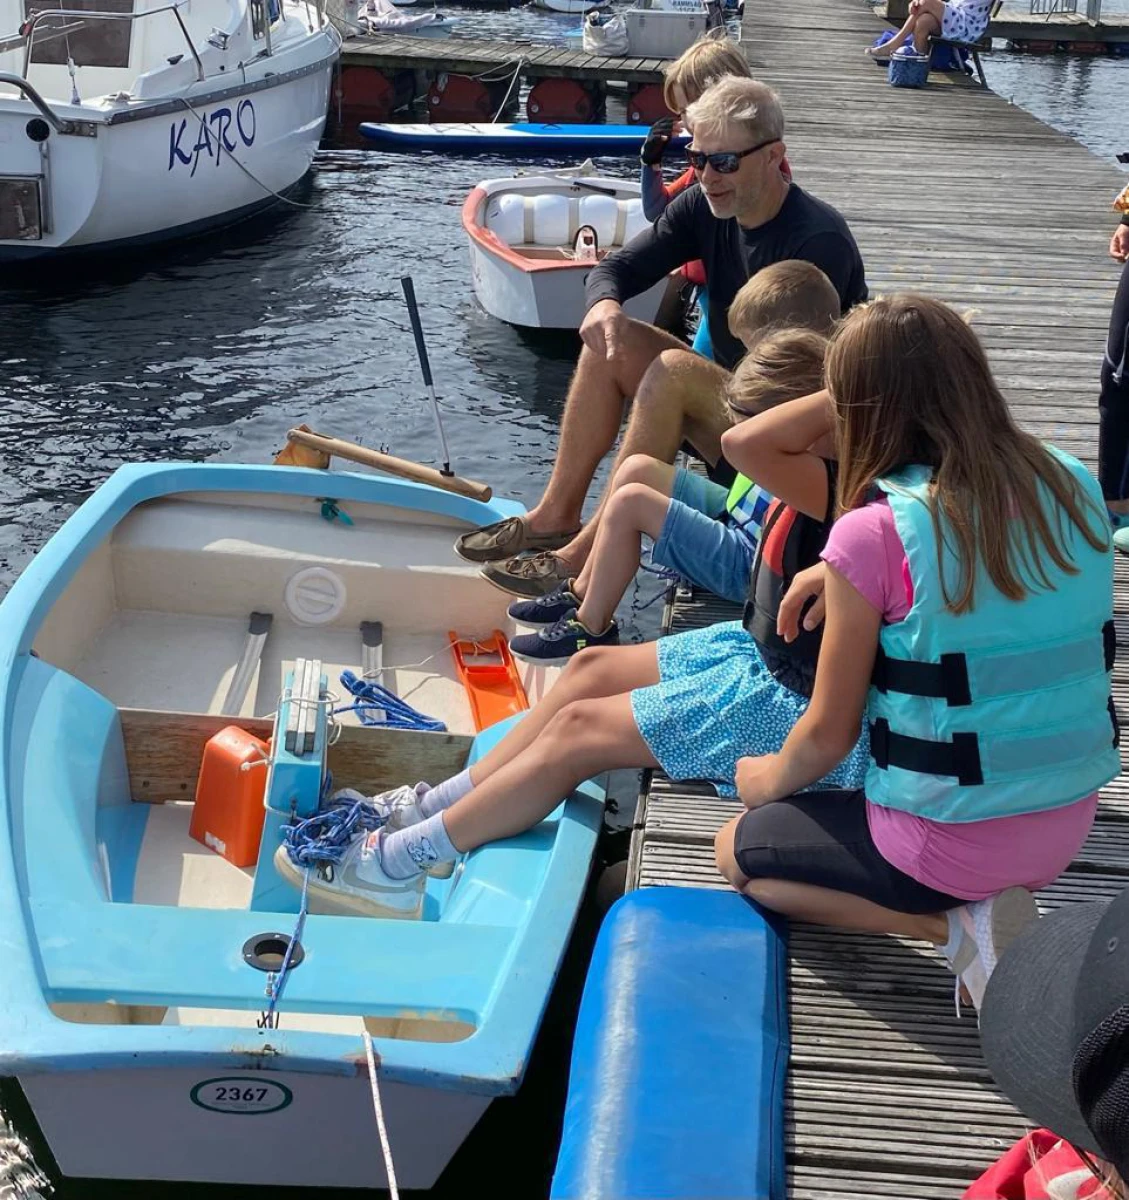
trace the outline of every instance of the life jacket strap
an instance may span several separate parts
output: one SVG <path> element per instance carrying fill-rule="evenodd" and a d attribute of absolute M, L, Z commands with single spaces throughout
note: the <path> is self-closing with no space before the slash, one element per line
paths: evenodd
<path fill-rule="evenodd" d="M 952 740 L 947 742 L 933 741 L 892 732 L 886 718 L 879 718 L 869 724 L 871 753 L 875 766 L 884 770 L 892 766 L 914 772 L 955 778 L 961 787 L 980 786 L 984 782 L 980 756 L 979 737 L 974 733 L 954 733 Z"/>
<path fill-rule="evenodd" d="M 1055 645 L 1040 651 L 1027 651 L 995 656 L 980 660 L 971 678 L 967 657 L 963 652 L 943 654 L 936 663 L 890 657 L 879 645 L 871 682 L 883 695 L 889 692 L 945 700 L 950 707 L 968 706 L 976 699 L 987 699 L 1053 685 L 1074 670 L 1112 670 L 1116 655 L 1115 623 L 1110 619 L 1102 625 L 1100 647 L 1093 637 L 1076 643 Z"/>
<path fill-rule="evenodd" d="M 891 691 L 916 696 L 944 699 L 950 707 L 966 706 L 972 703 L 971 690 L 966 656 L 963 652 L 942 654 L 938 663 L 892 658 L 879 646 L 871 682 L 883 694 Z"/>

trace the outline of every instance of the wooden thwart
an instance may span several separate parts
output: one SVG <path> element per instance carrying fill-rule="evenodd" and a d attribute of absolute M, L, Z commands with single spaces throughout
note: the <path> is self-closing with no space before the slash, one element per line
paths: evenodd
<path fill-rule="evenodd" d="M 205 741 L 231 723 L 267 741 L 272 735 L 273 721 L 261 718 L 233 718 L 226 716 L 124 708 L 119 710 L 132 796 L 135 801 L 157 803 L 194 799 Z M 342 725 L 337 741 L 327 749 L 328 766 L 341 786 L 354 787 L 368 795 L 416 778 L 444 779 L 464 768 L 472 738 L 461 735 Z"/>

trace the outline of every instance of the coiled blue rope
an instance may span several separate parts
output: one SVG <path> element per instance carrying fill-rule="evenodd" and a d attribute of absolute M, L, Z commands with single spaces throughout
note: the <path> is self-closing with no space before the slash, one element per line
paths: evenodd
<path fill-rule="evenodd" d="M 384 825 L 384 819 L 369 802 L 344 800 L 327 802 L 315 815 L 284 826 L 282 832 L 288 855 L 296 865 L 308 868 L 319 863 L 339 863 L 358 832 L 370 832 Z"/>
<path fill-rule="evenodd" d="M 355 712 L 361 723 L 367 726 L 407 729 L 423 731 L 446 732 L 448 728 L 444 722 L 421 713 L 381 685 L 357 676 L 354 672 L 347 670 L 340 675 L 341 685 L 357 699 L 356 703 L 335 710 L 335 715 L 347 712 Z"/>

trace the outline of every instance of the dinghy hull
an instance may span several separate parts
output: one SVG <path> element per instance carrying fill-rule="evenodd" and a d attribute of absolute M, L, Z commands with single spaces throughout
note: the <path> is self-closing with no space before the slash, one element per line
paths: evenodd
<path fill-rule="evenodd" d="M 515 326 L 543 329 L 578 329 L 586 312 L 585 281 L 594 264 L 574 257 L 571 246 L 581 225 L 600 221 L 598 249 L 602 252 L 615 250 L 646 224 L 639 205 L 637 182 L 610 178 L 565 175 L 491 180 L 477 186 L 464 203 L 462 222 L 468 241 L 474 292 L 487 313 Z M 623 305 L 629 315 L 645 322 L 653 322 L 668 284 L 665 279 Z M 549 212 L 544 202 L 560 202 L 560 214 Z"/>
<path fill-rule="evenodd" d="M 449 878 L 428 877 L 418 921 L 300 913 L 302 896 L 270 873 L 282 826 L 321 795 L 327 775 L 368 795 L 409 779 L 445 777 L 489 750 L 506 733 L 506 722 L 476 733 L 445 631 L 476 639 L 506 626 L 505 598 L 454 555 L 452 534 L 521 510 L 503 499 L 484 503 L 402 480 L 296 468 L 176 465 L 122 468 L 74 514 L 25 571 L 0 606 L 0 912 L 5 968 L 0 984 L 0 1074 L 18 1078 L 62 1171 L 90 1177 L 269 1185 L 381 1187 L 386 1181 L 373 1114 L 363 1035 L 372 1035 L 396 1172 L 402 1187 L 430 1187 L 494 1098 L 518 1089 L 584 890 L 600 821 L 603 788 L 586 782 L 529 832 L 462 857 Z M 228 724 L 268 738 L 277 708 L 258 867 L 241 869 L 190 836 L 203 745 Z M 284 717 L 300 662 L 317 661 L 325 709 L 341 707 L 338 673 L 364 665 L 375 621 L 383 623 L 384 662 L 376 672 L 395 693 L 448 724 L 446 733 L 366 727 L 355 713 L 319 719 L 307 750 L 282 753 Z M 278 936 L 298 938 L 303 952 L 279 988 Z M 325 520 L 321 505 L 327 491 L 353 523 Z M 543 694 L 547 676 L 522 679 L 531 700 Z"/>

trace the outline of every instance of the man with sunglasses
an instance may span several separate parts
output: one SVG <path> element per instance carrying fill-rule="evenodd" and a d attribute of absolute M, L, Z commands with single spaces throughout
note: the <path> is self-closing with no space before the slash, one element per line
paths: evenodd
<path fill-rule="evenodd" d="M 745 351 L 728 329 L 727 310 L 742 285 L 765 266 L 794 258 L 819 266 L 835 286 L 844 312 L 867 296 L 863 264 L 851 232 L 838 212 L 785 178 L 780 169 L 785 156 L 783 111 L 774 92 L 755 80 L 731 76 L 714 83 L 686 112 L 694 140 L 688 153 L 699 182 L 673 199 L 655 225 L 595 266 L 587 280 L 588 311 L 580 330 L 583 346 L 566 402 L 556 460 L 542 500 L 523 517 L 508 519 L 464 535 L 455 545 L 462 558 L 485 565 L 484 575 L 503 589 L 527 597 L 543 596 L 580 570 L 594 542 L 596 521 L 579 531 L 582 503 L 600 461 L 613 447 L 629 399 L 640 409 L 662 408 L 664 430 L 671 429 L 670 412 L 678 414 L 676 426 L 710 467 L 715 481 L 728 485 L 735 476 L 721 458 L 720 438 L 729 423 L 722 399 L 726 379 Z M 647 290 L 682 264 L 701 259 L 709 281 L 710 324 L 715 362 L 696 355 L 670 334 L 625 315 L 622 302 Z M 674 457 L 682 434 L 672 447 L 648 447 L 649 454 Z"/>

